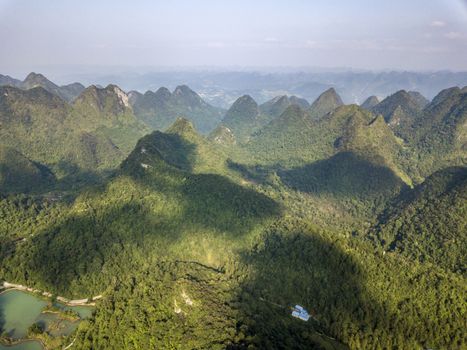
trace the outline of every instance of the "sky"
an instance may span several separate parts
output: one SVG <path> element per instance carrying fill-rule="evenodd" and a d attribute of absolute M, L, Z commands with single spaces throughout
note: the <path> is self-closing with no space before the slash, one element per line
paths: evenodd
<path fill-rule="evenodd" d="M 467 0 L 268 0 L 177 0 L 163 1 L 55 0 L 28 1 L 20 0 L 0 0 L 0 73 L 20 74 L 46 67 L 113 67 L 195 67 L 256 67 L 266 69 L 270 67 L 347 67 L 372 70 L 442 70 L 467 71 Z"/>

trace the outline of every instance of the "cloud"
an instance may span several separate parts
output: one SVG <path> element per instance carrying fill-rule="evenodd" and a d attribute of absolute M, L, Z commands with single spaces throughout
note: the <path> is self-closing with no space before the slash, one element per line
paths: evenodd
<path fill-rule="evenodd" d="M 274 43 L 279 41 L 280 40 L 274 37 L 266 37 L 264 40 L 265 42 Z"/>
<path fill-rule="evenodd" d="M 430 23 L 430 26 L 435 27 L 444 27 L 446 26 L 446 22 L 439 20 L 435 20 Z"/>
<path fill-rule="evenodd" d="M 451 32 L 446 33 L 444 36 L 449 39 L 458 39 L 463 37 L 463 35 L 459 32 L 455 32 L 451 31 Z"/>

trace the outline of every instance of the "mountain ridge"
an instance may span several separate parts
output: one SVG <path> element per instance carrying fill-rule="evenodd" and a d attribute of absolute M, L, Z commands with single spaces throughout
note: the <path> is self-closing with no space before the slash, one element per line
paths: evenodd
<path fill-rule="evenodd" d="M 148 91 L 142 95 L 135 94 L 130 101 L 137 117 L 151 127 L 158 130 L 165 130 L 179 117 L 187 118 L 193 122 L 197 130 L 205 134 L 213 130 L 221 120 L 222 112 L 219 108 L 214 107 L 205 102 L 198 94 L 185 85 L 179 85 L 171 93 L 167 88 L 163 87 L 159 88 L 156 92 Z"/>
<path fill-rule="evenodd" d="M 39 73 L 32 72 L 27 75 L 23 81 L 6 76 L 0 75 L 0 86 L 11 86 L 26 90 L 37 87 L 41 87 L 54 94 L 58 96 L 68 102 L 72 102 L 85 88 L 82 84 L 78 83 L 77 82 L 61 86 L 57 85 L 48 79 L 43 75 Z"/>

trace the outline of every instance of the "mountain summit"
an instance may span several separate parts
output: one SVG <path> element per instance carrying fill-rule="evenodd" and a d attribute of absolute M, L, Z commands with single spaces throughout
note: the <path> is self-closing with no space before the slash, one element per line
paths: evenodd
<path fill-rule="evenodd" d="M 159 130 L 164 130 L 174 123 L 178 117 L 183 117 L 193 122 L 196 129 L 205 134 L 214 129 L 221 119 L 222 115 L 222 110 L 212 106 L 207 103 L 195 92 L 186 85 L 181 85 L 176 87 L 172 93 L 165 87 L 159 88 L 156 92 L 148 91 L 143 95 L 135 93 L 132 93 L 130 101 L 137 117 L 152 128 Z"/>
<path fill-rule="evenodd" d="M 109 85 L 105 88 L 99 88 L 93 85 L 84 90 L 73 103 L 75 107 L 81 107 L 87 110 L 92 109 L 97 112 L 103 112 L 108 114 L 117 115 L 123 113 L 128 109 L 132 109 L 129 103 L 129 99 L 125 92 L 115 85 Z"/>
<path fill-rule="evenodd" d="M 250 95 L 243 95 L 235 101 L 226 113 L 221 124 L 228 128 L 239 142 L 243 142 L 248 140 L 253 131 L 261 125 L 260 120 L 261 118 L 260 113 L 260 109 L 256 101 Z"/>
<path fill-rule="evenodd" d="M 321 94 L 312 104 L 310 108 L 310 116 L 314 119 L 319 119 L 328 113 L 343 105 L 343 102 L 341 98 L 337 93 L 334 88 L 330 88 Z"/>
<path fill-rule="evenodd" d="M 404 90 L 401 90 L 389 96 L 371 109 L 375 114 L 382 114 L 385 120 L 391 127 L 396 128 L 404 125 L 420 113 L 421 110 L 420 101 Z"/>
<path fill-rule="evenodd" d="M 259 107 L 255 100 L 251 96 L 247 95 L 243 95 L 235 101 L 226 113 L 223 120 L 225 124 L 242 121 L 243 122 L 250 122 L 256 119 L 260 112 Z"/>
<path fill-rule="evenodd" d="M 368 97 L 361 105 L 362 108 L 367 110 L 371 110 L 374 107 L 380 102 L 378 98 L 378 97 L 373 95 L 373 96 Z"/>
<path fill-rule="evenodd" d="M 305 110 L 309 108 L 310 106 L 307 100 L 294 96 L 289 96 L 284 95 L 282 96 L 278 96 L 266 102 L 259 106 L 260 109 L 263 114 L 271 116 L 273 119 L 279 116 L 291 105 L 296 105 Z"/>
<path fill-rule="evenodd" d="M 27 90 L 36 87 L 41 87 L 50 92 L 60 97 L 66 101 L 70 102 L 76 98 L 85 88 L 82 84 L 78 83 L 74 83 L 62 86 L 57 85 L 48 79 L 43 75 L 39 73 L 31 72 L 27 76 L 23 81 L 17 80 L 12 78 L 8 76 L 0 76 L 0 85 L 8 85 Z"/>

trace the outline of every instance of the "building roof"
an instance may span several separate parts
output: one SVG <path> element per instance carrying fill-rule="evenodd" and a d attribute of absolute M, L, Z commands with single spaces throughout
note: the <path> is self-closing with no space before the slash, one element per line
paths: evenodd
<path fill-rule="evenodd" d="M 292 316 L 300 319 L 304 321 L 308 321 L 310 317 L 310 316 L 308 313 L 303 307 L 299 305 L 295 305 L 295 306 L 292 312 Z"/>

